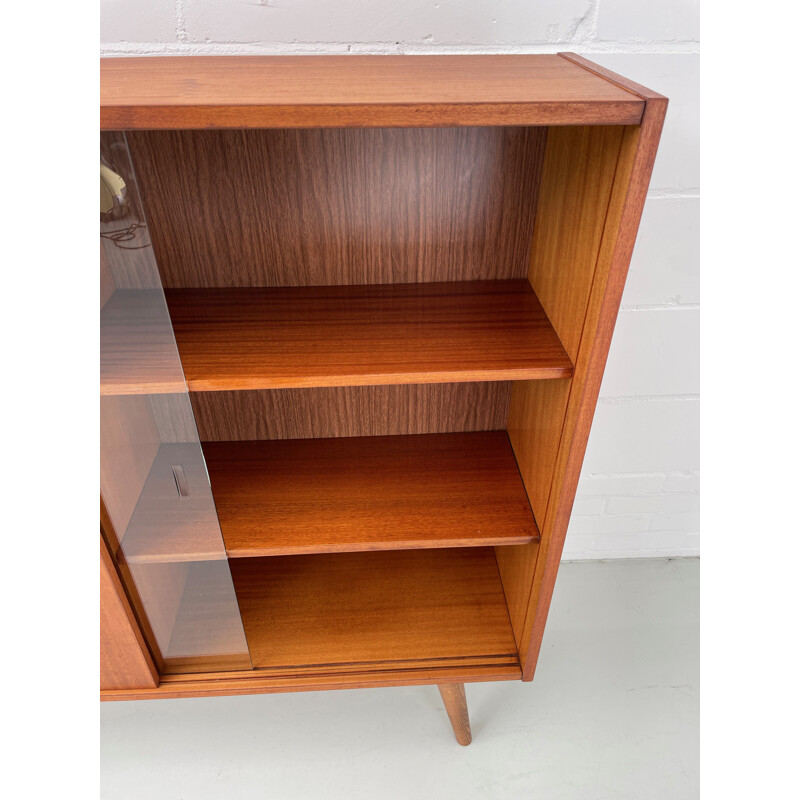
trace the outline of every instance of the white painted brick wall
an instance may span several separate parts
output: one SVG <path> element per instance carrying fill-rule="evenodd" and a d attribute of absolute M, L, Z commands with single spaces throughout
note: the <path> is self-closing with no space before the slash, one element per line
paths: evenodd
<path fill-rule="evenodd" d="M 565 548 L 565 559 L 696 555 L 699 551 L 699 388 L 698 365 L 699 261 L 699 0 L 648 3 L 632 0 L 403 0 L 101 0 L 101 53 L 107 55 L 158 54 L 429 53 L 548 53 L 572 50 L 669 96 L 670 107 L 601 394 Z"/>

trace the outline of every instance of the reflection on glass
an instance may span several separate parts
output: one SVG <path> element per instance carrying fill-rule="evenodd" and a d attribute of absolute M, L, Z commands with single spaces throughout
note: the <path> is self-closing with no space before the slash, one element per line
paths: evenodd
<path fill-rule="evenodd" d="M 101 135 L 101 497 L 105 511 L 104 533 L 142 621 L 150 645 L 163 672 L 181 672 L 252 668 L 206 469 L 155 260 L 123 133 Z"/>

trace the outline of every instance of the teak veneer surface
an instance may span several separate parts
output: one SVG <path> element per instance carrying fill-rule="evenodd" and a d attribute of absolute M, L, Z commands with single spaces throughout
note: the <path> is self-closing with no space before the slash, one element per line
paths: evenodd
<path fill-rule="evenodd" d="M 549 131 L 539 190 L 541 199 L 530 257 L 529 280 L 567 352 L 576 365 L 580 346 L 588 341 L 583 334 L 587 306 L 592 291 L 600 291 L 596 267 L 607 221 L 612 189 L 619 173 L 620 150 L 624 129 L 618 125 L 554 128 Z M 542 527 L 546 518 L 568 399 L 579 380 L 577 376 L 565 381 L 522 381 L 513 383 L 507 425 L 508 433 L 534 514 Z M 497 555 L 513 627 L 523 650 L 525 622 L 533 596 L 532 589 L 538 557 L 548 549 L 545 542 L 540 545 L 502 549 Z"/>
<path fill-rule="evenodd" d="M 198 433 L 202 441 L 233 441 L 425 434 L 506 429 L 512 383 L 507 381 L 485 382 L 336 387 L 218 392 L 192 392 L 190 396 Z"/>
<path fill-rule="evenodd" d="M 106 59 L 102 65 L 101 125 L 107 129 L 140 129 L 129 138 L 135 158 L 142 142 L 160 159 L 170 161 L 158 138 L 169 128 L 337 128 L 515 126 L 610 126 L 603 132 L 548 129 L 544 169 L 539 160 L 545 137 L 535 130 L 516 171 L 503 162 L 496 174 L 514 177 L 514 182 L 483 182 L 490 198 L 502 187 L 504 210 L 516 187 L 529 198 L 519 200 L 515 239 L 502 237 L 498 272 L 458 273 L 458 250 L 428 217 L 442 244 L 436 280 L 520 278 L 516 256 L 528 230 L 519 220 L 535 223 L 537 237 L 530 278 L 566 349 L 565 381 L 519 381 L 512 392 L 508 428 L 537 515 L 545 507 L 541 540 L 514 547 L 428 549 L 234 559 L 230 562 L 256 670 L 161 676 L 160 684 L 108 690 L 105 698 L 170 697 L 352 687 L 533 677 L 595 404 L 666 107 L 666 98 L 572 54 L 556 56 L 500 56 Z M 430 280 L 428 261 L 418 257 L 427 240 L 387 226 L 358 240 L 358 212 L 374 203 L 342 193 L 344 201 L 314 217 L 339 255 L 326 261 L 267 259 L 258 247 L 261 221 L 242 240 L 246 258 L 231 264 L 238 286 L 343 283 L 354 265 L 363 284 Z M 275 365 L 270 363 L 265 384 L 227 385 L 224 380 L 242 378 L 242 363 L 219 336 L 214 366 L 221 390 L 321 387 L 371 387 L 375 384 L 529 379 L 543 375 L 474 373 L 464 365 L 476 352 L 471 331 L 454 373 L 443 374 L 427 360 L 411 380 L 398 343 L 420 325 L 405 323 L 385 376 L 367 376 L 387 349 L 384 340 L 367 349 L 321 349 L 333 370 L 308 383 L 308 353 L 289 384 L 274 383 Z M 215 269 L 227 275 L 228 263 L 209 254 L 204 260 L 174 260 L 179 286 L 218 286 Z M 289 342 L 305 342 L 312 353 L 335 327 L 304 319 L 301 312 L 290 327 Z M 345 131 L 319 130 L 310 150 L 324 153 L 330 141 L 344 165 L 352 153 Z M 150 286 L 124 264 L 110 263 L 106 290 Z M 498 241 L 475 232 L 470 270 L 492 269 L 485 257 Z M 290 197 L 287 209 L 305 213 L 318 181 L 303 178 L 300 194 Z M 389 230 L 418 248 L 417 260 L 395 261 L 396 245 L 383 238 Z M 169 182 L 155 175 L 155 205 L 169 209 Z M 194 216 L 214 222 L 217 207 L 234 220 L 226 196 Z M 408 187 L 399 183 L 387 207 L 395 221 Z M 160 390 L 126 386 L 124 378 L 103 386 L 112 393 Z M 138 569 L 188 568 L 188 564 L 131 564 Z M 358 261 L 364 242 L 383 258 Z M 476 132 L 477 140 L 498 144 L 497 132 Z M 373 318 L 366 336 L 353 341 L 370 341 L 379 327 Z M 580 192 L 562 191 L 573 174 Z M 179 151 L 187 142 L 177 134 L 169 147 Z M 254 171 L 250 186 L 259 187 L 264 174 Z M 586 264 L 573 257 L 586 244 Z M 494 151 L 518 157 L 505 143 Z M 541 177 L 544 183 L 538 203 L 533 199 Z M 451 370 L 457 344 L 444 361 Z M 452 207 L 452 219 L 464 219 L 461 209 Z M 229 374 L 219 365 L 226 360 L 235 366 Z M 449 153 L 467 157 L 460 144 Z M 477 204 L 465 208 L 481 219 Z M 246 148 L 226 153 L 241 159 Z M 300 431 L 314 426 L 301 418 Z M 316 163 L 298 156 L 297 165 Z M 358 157 L 359 170 L 371 162 Z M 551 253 L 545 244 L 560 241 Z"/>
<path fill-rule="evenodd" d="M 518 657 L 492 548 L 465 548 L 292 556 L 231 560 L 230 565 L 254 668 L 368 664 L 400 667 L 402 662 L 432 660 L 481 659 L 494 663 Z"/>
<path fill-rule="evenodd" d="M 265 289 L 172 290 L 166 292 L 188 387 L 193 391 L 525 379 L 566 377 L 572 374 L 572 365 L 527 280 L 514 280 L 368 286 L 341 286 Z"/>
<path fill-rule="evenodd" d="M 417 126 L 458 125 L 634 124 L 641 120 L 644 104 L 641 97 L 558 55 L 413 56 L 181 57 L 101 58 L 101 129 Z"/>
<path fill-rule="evenodd" d="M 426 662 L 404 662 L 394 665 L 390 662 L 386 667 L 345 669 L 338 665 L 321 672 L 309 672 L 293 669 L 277 675 L 268 670 L 210 672 L 195 674 L 163 674 L 157 687 L 100 691 L 102 701 L 220 696 L 331 690 L 439 684 L 445 682 L 475 682 L 519 680 L 521 675 L 518 656 L 514 655 L 503 659 L 485 659 L 486 663 L 462 665 L 462 660 L 447 661 L 447 666 L 428 667 Z"/>
<path fill-rule="evenodd" d="M 526 278 L 535 219 L 536 195 L 547 130 L 541 127 L 463 128 L 216 130 L 131 132 L 127 136 L 163 286 L 174 289 L 405 283 Z"/>
<path fill-rule="evenodd" d="M 228 557 L 509 544 L 529 543 L 538 534 L 506 431 L 426 435 L 204 443 L 204 452 Z"/>

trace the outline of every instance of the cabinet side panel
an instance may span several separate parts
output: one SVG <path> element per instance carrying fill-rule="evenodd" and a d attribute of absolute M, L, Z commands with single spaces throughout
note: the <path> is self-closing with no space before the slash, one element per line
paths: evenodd
<path fill-rule="evenodd" d="M 536 202 L 536 194 L 546 129 L 533 127 L 445 128 L 195 131 L 138 131 L 128 136 L 164 287 L 187 288 L 407 283 L 525 277 Z"/>
<path fill-rule="evenodd" d="M 572 379 L 559 380 L 519 382 L 513 385 L 508 420 L 508 434 L 537 524 L 541 526 L 544 522 L 552 477 L 561 437 L 564 414 Z M 538 541 L 524 545 L 495 548 L 498 565 L 517 642 L 521 646 L 525 618 L 529 605 L 534 571 L 540 547 Z"/>
<path fill-rule="evenodd" d="M 528 277 L 573 363 L 578 354 L 586 311 L 593 283 L 623 135 L 623 127 L 586 127 L 550 128 L 548 135 Z M 507 430 L 537 523 L 542 528 L 546 521 L 548 504 L 572 379 L 514 382 L 512 389 Z M 515 634 L 522 651 L 525 625 L 538 556 L 546 550 L 535 544 L 495 549 Z"/>
<path fill-rule="evenodd" d="M 584 455 L 608 353 L 663 123 L 667 102 L 663 97 L 648 99 L 642 125 L 624 128 L 593 279 L 584 318 L 564 420 L 545 516 L 541 528 L 542 540 L 533 575 L 533 586 L 521 637 L 520 655 L 524 680 L 532 680 L 543 635 Z"/>
<path fill-rule="evenodd" d="M 100 589 L 100 674 L 101 690 L 152 688 L 158 685 L 158 673 L 149 653 L 106 546 L 101 536 Z"/>
<path fill-rule="evenodd" d="M 540 191 L 541 200 L 534 233 L 528 278 L 571 359 L 575 363 L 600 245 L 623 132 L 622 126 L 555 127 L 549 130 Z"/>

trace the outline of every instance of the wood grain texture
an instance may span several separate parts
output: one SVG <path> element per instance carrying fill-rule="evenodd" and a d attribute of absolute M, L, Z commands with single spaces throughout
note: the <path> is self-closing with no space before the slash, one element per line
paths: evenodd
<path fill-rule="evenodd" d="M 667 105 L 666 98 L 655 96 L 648 99 L 642 125 L 624 130 L 617 170 L 584 326 L 561 439 L 533 582 L 533 588 L 521 640 L 520 657 L 523 664 L 523 680 L 532 680 L 541 644 L 564 542 L 605 365 L 662 128 Z"/>
<path fill-rule="evenodd" d="M 574 361 L 580 341 L 585 313 L 602 236 L 620 148 L 622 127 L 600 127 L 555 128 L 549 131 L 540 189 L 540 205 L 535 227 L 528 275 L 530 282 L 567 352 Z"/>
<path fill-rule="evenodd" d="M 118 558 L 129 564 L 148 562 L 213 561 L 225 558 L 225 550 L 200 443 L 161 444 L 126 532 L 122 539 Z M 179 467 L 183 470 L 188 487 L 188 496 L 180 497 L 172 467 Z"/>
<path fill-rule="evenodd" d="M 543 520 L 543 539 L 539 547 L 534 544 L 495 549 L 506 596 L 500 601 L 511 616 L 516 645 L 506 617 L 506 634 L 512 643 L 506 652 L 447 655 L 441 646 L 451 635 L 457 643 L 465 640 L 444 617 L 453 610 L 450 598 L 468 595 L 448 588 L 455 583 L 443 571 L 431 569 L 430 587 L 436 586 L 443 602 L 432 602 L 430 597 L 416 599 L 412 593 L 426 587 L 425 570 L 415 565 L 416 577 L 408 580 L 413 589 L 406 592 L 397 568 L 405 557 L 450 557 L 454 552 L 475 555 L 484 548 L 407 551 L 234 560 L 234 568 L 267 564 L 288 574 L 279 576 L 281 586 L 298 586 L 298 592 L 286 592 L 296 598 L 292 610 L 281 605 L 276 597 L 264 600 L 263 587 L 271 582 L 254 575 L 249 584 L 254 596 L 253 628 L 265 651 L 271 642 L 270 625 L 286 654 L 298 646 L 306 656 L 314 653 L 324 656 L 314 666 L 307 659 L 289 663 L 284 658 L 251 673 L 198 673 L 197 675 L 168 675 L 157 688 L 108 690 L 105 698 L 175 697 L 422 683 L 435 684 L 520 677 L 532 679 L 554 585 L 562 548 L 609 344 L 664 116 L 666 99 L 642 87 L 567 53 L 557 59 L 599 91 L 619 92 L 637 105 L 639 117 L 624 124 L 637 123 L 641 118 L 642 126 L 614 130 L 567 132 L 553 128 L 551 134 L 551 178 L 546 178 L 538 213 L 550 209 L 544 228 L 550 233 L 532 249 L 540 264 L 528 274 L 532 286 L 541 293 L 542 302 L 575 367 L 572 380 L 525 381 L 514 386 L 509 415 L 509 435 L 516 442 L 516 451 L 535 509 L 540 508 L 547 497 Z M 430 96 L 423 96 L 401 108 L 390 100 L 370 106 L 329 107 L 331 85 L 315 87 L 306 76 L 293 84 L 296 91 L 317 91 L 322 99 L 318 106 L 307 102 L 295 106 L 224 106 L 226 92 L 238 91 L 236 82 L 218 83 L 220 101 L 211 105 L 130 105 L 130 96 L 111 114 L 129 114 L 128 118 L 145 127 L 168 127 L 177 120 L 180 126 L 230 125 L 238 114 L 248 125 L 286 125 L 294 118 L 298 125 L 478 125 L 482 115 L 489 115 L 496 125 L 504 113 L 505 124 L 616 124 L 625 120 L 611 117 L 613 101 L 598 101 L 591 110 L 575 98 L 554 107 L 542 100 L 534 108 L 528 103 L 515 102 L 502 108 L 495 98 L 479 106 L 468 103 L 459 108 L 446 101 L 447 107 L 433 107 Z M 373 281 L 380 268 L 388 275 L 411 274 L 415 261 L 410 255 L 396 273 L 391 258 L 372 260 L 369 267 L 353 267 L 358 258 L 350 256 L 358 229 L 357 216 L 342 217 L 346 204 L 327 217 L 318 214 L 319 225 L 335 235 L 324 234 L 329 252 L 342 253 L 331 272 L 337 279 L 325 282 L 344 282 L 343 278 L 352 268 L 370 272 L 363 282 Z M 366 661 L 328 661 L 331 652 L 340 659 L 352 656 L 355 650 L 375 658 L 376 637 L 366 631 L 377 618 L 381 632 L 376 643 L 384 642 L 389 650 L 402 642 L 411 658 Z M 393 558 L 393 566 L 389 569 L 356 569 L 355 558 Z M 363 91 L 374 91 L 379 100 L 387 100 L 386 91 L 397 76 L 380 76 L 370 89 L 366 84 Z M 210 91 L 202 81 L 193 87 L 185 80 L 187 72 L 173 84 L 179 92 Z M 249 275 L 261 275 L 257 261 L 250 262 L 233 280 L 252 280 Z M 409 621 L 410 636 L 383 625 L 384 616 L 396 625 L 398 618 Z M 324 130 L 327 143 L 337 141 L 330 149 L 345 162 L 348 149 Z M 510 180 L 509 162 L 498 171 L 504 174 L 503 192 L 513 194 L 516 190 Z M 288 208 L 315 209 L 305 197 L 287 202 Z M 494 135 L 481 132 L 476 140 L 485 154 Z M 141 71 L 135 64 L 122 67 L 144 87 Z M 124 269 L 112 272 L 117 288 L 127 286 Z M 608 189 L 602 226 L 596 228 L 597 208 L 602 208 L 602 197 Z M 452 244 L 443 245 L 449 234 L 438 227 L 434 234 L 440 245 L 452 249 Z M 305 192 L 314 181 L 302 177 L 302 170 L 292 167 Z M 209 71 L 211 84 L 223 73 L 220 61 Z M 300 265 L 308 274 L 324 274 L 327 267 Z M 319 641 L 317 625 L 321 617 L 327 622 L 324 641 Z M 459 150 L 451 151 L 446 161 L 452 171 Z M 587 267 L 582 254 L 595 252 L 596 261 Z M 394 159 L 404 148 L 392 143 L 389 158 Z M 536 147 L 524 146 L 520 150 L 529 161 Z M 329 562 L 311 570 L 312 578 L 308 578 L 309 565 L 316 560 Z M 431 633 L 435 615 L 444 636 Z M 524 179 L 518 183 L 520 192 L 531 188 L 531 181 Z M 552 254 L 557 262 L 549 264 L 548 246 L 556 239 Z M 218 276 L 232 267 L 219 259 Z M 404 605 L 399 615 L 385 598 Z M 280 274 L 281 265 L 263 271 L 270 276 Z M 292 80 L 278 85 L 277 91 L 291 90 Z M 608 166 L 616 145 L 614 171 L 609 175 Z M 431 642 L 436 641 L 436 655 L 418 655 L 432 649 Z M 448 82 L 431 81 L 432 92 Z M 482 624 L 474 628 L 486 628 L 482 640 L 489 640 L 488 626 Z M 343 566 L 334 570 L 329 565 L 338 558 Z M 425 614 L 426 624 L 418 624 L 416 614 Z M 524 670 L 515 665 L 517 648 Z M 465 613 L 455 618 L 456 625 L 464 624 Z M 187 62 L 178 66 L 178 73 L 191 67 Z M 524 215 L 519 216 L 520 232 L 526 223 Z M 416 123 L 400 121 L 416 114 Z M 413 157 L 404 154 L 403 163 L 413 163 Z M 280 607 L 277 622 L 271 606 Z M 531 122 L 530 114 L 538 114 L 540 122 Z M 500 577 L 495 577 L 495 589 L 500 592 Z M 350 626 L 361 632 L 354 640 Z M 577 197 L 570 184 L 586 196 Z M 344 87 L 337 72 L 336 87 Z M 279 60 L 284 67 L 291 66 L 285 58 Z M 224 251 L 224 235 L 217 233 Z M 420 280 L 416 276 L 394 280 Z M 366 239 L 368 250 L 375 237 Z M 168 184 L 161 191 L 168 198 Z M 254 91 L 263 91 L 256 81 Z M 213 219 L 205 208 L 206 220 Z M 501 206 L 509 203 L 505 194 Z M 460 567 L 462 577 L 469 571 Z M 245 68 L 243 63 L 230 69 Z M 299 284 L 308 279 L 300 275 Z"/>
<path fill-rule="evenodd" d="M 549 498 L 553 471 L 561 439 L 565 411 L 571 385 L 570 379 L 546 382 L 536 381 L 518 382 L 513 385 L 507 427 L 509 437 L 535 516 L 544 519 Z"/>
<path fill-rule="evenodd" d="M 541 128 L 414 129 L 344 130 L 172 131 L 131 133 L 128 137 L 164 287 L 193 288 L 402 283 L 525 278 L 536 205 L 536 191 L 547 129 Z"/>
<path fill-rule="evenodd" d="M 487 655 L 413 659 L 404 660 L 401 667 L 405 670 L 416 670 L 425 671 L 444 668 L 478 668 L 515 666 L 519 664 L 517 653 L 498 655 Z M 363 675 L 366 666 L 361 663 L 338 664 L 333 667 L 327 664 L 315 665 L 259 667 L 253 674 L 254 678 L 300 676 L 306 677 L 330 675 L 333 668 L 339 675 Z M 378 672 L 387 668 L 386 664 L 380 663 L 374 667 Z M 204 673 L 194 673 L 201 680 Z M 242 672 L 233 672 L 238 676 Z"/>
<path fill-rule="evenodd" d="M 117 290 L 102 308 L 100 326 L 100 395 L 111 395 L 173 393 L 186 391 L 179 355 L 175 345 L 169 314 L 161 290 Z"/>
<path fill-rule="evenodd" d="M 105 543 L 101 537 L 100 548 L 100 690 L 135 689 L 158 686 L 158 672 L 148 650 Z"/>
<path fill-rule="evenodd" d="M 472 738 L 464 683 L 454 683 L 452 684 L 439 684 L 438 688 L 441 696 L 457 742 L 463 746 L 470 745 Z"/>
<path fill-rule="evenodd" d="M 484 382 L 480 383 L 421 384 L 379 386 L 336 387 L 235 392 L 195 392 L 190 395 L 198 432 L 202 441 L 222 441 L 402 435 L 492 430 L 500 430 L 506 427 L 511 389 L 511 382 Z"/>
<path fill-rule="evenodd" d="M 433 56 L 188 57 L 101 58 L 101 129 L 415 126 L 474 125 L 636 124 L 642 119 L 642 99 L 556 55 L 441 55 Z"/>
<path fill-rule="evenodd" d="M 106 701 L 247 695 L 252 694 L 335 690 L 361 688 L 381 688 L 396 686 L 429 685 L 441 682 L 475 682 L 520 680 L 521 672 L 516 654 L 510 660 L 516 663 L 497 663 L 475 666 L 471 665 L 463 666 L 456 660 L 456 666 L 426 667 L 419 662 L 409 662 L 413 666 L 384 669 L 366 669 L 354 672 L 347 672 L 338 667 L 321 674 L 307 674 L 299 670 L 282 675 L 265 674 L 262 670 L 254 670 L 245 674 L 221 672 L 191 675 L 164 675 L 159 685 L 152 689 L 124 690 L 109 690 L 101 693 L 101 700 Z"/>
<path fill-rule="evenodd" d="M 513 385 L 508 421 L 508 434 L 534 515 L 540 521 L 545 520 L 553 473 L 560 444 L 564 418 L 570 387 L 570 379 L 556 381 L 541 381 L 519 382 Z M 496 549 L 496 555 L 514 631 L 520 644 L 530 600 L 533 577 L 539 551 L 539 541 L 528 545 Z"/>
<path fill-rule="evenodd" d="M 516 650 L 492 548 L 466 548 L 234 559 L 230 564 L 254 667 L 353 664 L 382 665 L 387 669 L 400 669 L 404 661 L 442 658 L 516 656 Z"/>
<path fill-rule="evenodd" d="M 538 534 L 506 432 L 436 434 L 435 435 L 206 443 L 203 447 L 227 554 L 231 558 L 292 554 L 517 544 L 531 541 Z"/>
<path fill-rule="evenodd" d="M 529 279 L 567 351 L 574 361 L 581 345 L 586 312 L 596 275 L 596 267 L 603 238 L 607 233 L 607 215 L 618 165 L 623 128 L 600 127 L 550 129 L 548 136 L 540 189 L 540 208 L 537 217 L 530 262 Z M 570 389 L 570 380 L 557 381 L 523 381 L 514 383 L 509 411 L 508 432 L 536 519 L 541 525 L 546 516 Z M 497 556 L 515 636 L 522 647 L 525 640 L 525 622 L 533 596 L 534 574 L 541 550 L 537 544 L 498 550 Z"/>
<path fill-rule="evenodd" d="M 638 96 L 647 101 L 653 100 L 662 101 L 668 101 L 665 96 L 595 63 L 577 54 L 569 52 L 560 52 L 559 56 L 602 78 L 619 87 Z"/>
<path fill-rule="evenodd" d="M 167 297 L 188 387 L 193 391 L 414 383 L 431 383 L 565 377 L 572 373 L 571 363 L 527 281 L 484 281 L 427 284 L 263 289 L 168 290 Z"/>

